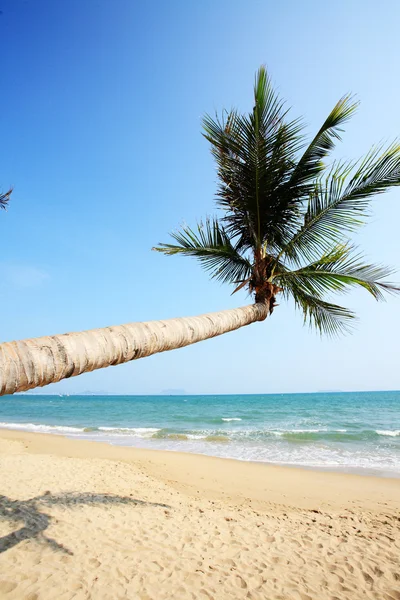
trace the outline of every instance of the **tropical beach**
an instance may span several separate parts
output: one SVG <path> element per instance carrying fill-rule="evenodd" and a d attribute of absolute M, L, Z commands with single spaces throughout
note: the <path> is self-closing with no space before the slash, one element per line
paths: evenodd
<path fill-rule="evenodd" d="M 0 466 L 2 477 L 0 536 L 0 597 L 10 599 L 91 598 L 102 599 L 129 598 L 152 599 L 156 598 L 309 599 L 395 599 L 399 598 L 400 506 L 400 480 L 324 473 L 186 454 L 115 447 L 99 443 L 71 440 L 58 436 L 4 430 L 0 432 Z"/>
<path fill-rule="evenodd" d="M 369 393 L 237 396 L 78 396 L 22 395 L 3 397 L 0 428 L 0 467 L 1 479 L 0 514 L 0 598 L 17 599 L 211 598 L 299 599 L 367 598 L 392 600 L 400 598 L 400 449 L 399 392 L 373 392 Z"/>
<path fill-rule="evenodd" d="M 398 364 L 400 239 L 398 232 L 400 169 L 398 54 L 399 2 L 362 0 L 331 6 L 315 2 L 245 3 L 241 0 L 144 2 L 2 0 L 0 11 L 2 81 L 0 210 L 0 600 L 400 600 L 400 381 Z"/>

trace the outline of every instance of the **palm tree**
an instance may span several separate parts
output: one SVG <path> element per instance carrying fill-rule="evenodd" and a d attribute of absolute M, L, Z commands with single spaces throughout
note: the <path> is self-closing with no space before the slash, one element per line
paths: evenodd
<path fill-rule="evenodd" d="M 307 144 L 303 124 L 299 119 L 290 120 L 284 104 L 274 91 L 265 69 L 261 68 L 257 73 L 254 90 L 254 106 L 251 113 L 243 115 L 233 110 L 215 118 L 204 117 L 204 135 L 209 142 L 217 165 L 219 185 L 217 195 L 220 216 L 206 219 L 194 228 L 185 226 L 172 234 L 175 244 L 161 244 L 154 249 L 165 254 L 195 256 L 216 280 L 235 285 L 234 293 L 244 288 L 254 297 L 255 303 L 241 308 L 195 317 L 132 324 L 89 331 L 0 344 L 0 394 L 26 390 L 85 372 L 195 343 L 264 319 L 273 312 L 278 294 L 291 299 L 302 312 L 305 321 L 324 333 L 335 335 L 349 330 L 354 322 L 354 313 L 332 301 L 331 294 L 344 292 L 354 286 L 361 286 L 377 300 L 382 300 L 385 292 L 399 292 L 399 288 L 385 279 L 393 272 L 389 268 L 366 263 L 359 251 L 350 241 L 351 234 L 367 220 L 370 198 L 400 184 L 400 144 L 375 147 L 362 160 L 351 162 L 329 160 L 329 156 L 340 137 L 341 127 L 355 112 L 357 105 L 349 96 L 343 97 L 335 106 L 311 142 Z"/>
<path fill-rule="evenodd" d="M 355 316 L 352 312 L 331 302 L 327 297 L 330 293 L 345 292 L 350 286 L 362 286 L 378 300 L 383 299 L 382 292 L 398 292 L 399 288 L 384 280 L 393 272 L 389 268 L 366 264 L 357 249 L 349 240 L 349 235 L 366 221 L 371 197 L 400 183 L 400 143 L 373 148 L 362 160 L 352 162 L 338 161 L 326 162 L 340 135 L 341 127 L 355 112 L 357 104 L 347 95 L 337 103 L 310 144 L 305 143 L 304 127 L 300 119 L 288 120 L 284 104 L 273 90 L 265 68 L 261 68 L 256 76 L 253 112 L 243 115 L 234 110 L 214 119 L 208 115 L 204 119 L 204 135 L 211 145 L 211 150 L 217 164 L 219 184 L 216 200 L 223 216 L 198 223 L 194 230 L 187 226 L 171 234 L 177 244 L 163 244 L 154 249 L 169 255 L 177 254 L 196 257 L 215 279 L 237 286 L 233 293 L 246 287 L 257 303 L 267 304 L 269 313 L 273 312 L 278 292 L 293 300 L 308 322 L 323 333 L 336 334 L 350 329 Z"/>

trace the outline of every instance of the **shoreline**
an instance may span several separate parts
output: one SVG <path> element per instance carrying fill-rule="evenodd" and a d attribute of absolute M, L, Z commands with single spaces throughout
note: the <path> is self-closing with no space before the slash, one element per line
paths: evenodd
<path fill-rule="evenodd" d="M 4 430 L 0 430 L 0 597 L 9 600 L 104 600 L 130 598 L 145 600 L 216 600 L 283 600 L 360 600 L 378 598 L 393 600 L 400 597 L 400 480 L 278 466 L 178 452 L 139 449 L 68 438 L 60 435 Z"/>
<path fill-rule="evenodd" d="M 366 392 L 363 398 L 358 394 L 290 394 L 285 397 L 248 395 L 172 397 L 162 396 L 154 398 L 147 396 L 96 396 L 64 398 L 37 396 L 16 398 L 12 396 L 4 399 L 0 426 L 34 433 L 59 434 L 68 437 L 150 450 L 183 452 L 307 470 L 346 473 L 389 478 L 400 478 L 400 423 L 398 412 L 400 392 Z"/>
<path fill-rule="evenodd" d="M 171 449 L 149 448 L 145 446 L 112 443 L 112 441 L 89 438 L 82 434 L 71 435 L 66 432 L 39 432 L 16 428 L 2 426 L 0 429 L 0 436 L 3 431 L 7 431 L 16 433 L 29 434 L 36 436 L 52 436 L 64 438 L 73 441 L 101 444 L 117 448 L 124 448 L 148 452 L 175 453 L 210 458 L 217 458 L 224 461 L 236 461 L 240 463 L 247 463 L 260 465 L 268 467 L 275 467 L 316 472 L 333 473 L 366 477 L 373 477 L 379 479 L 400 479 L 400 472 L 381 469 L 335 465 L 317 466 L 313 465 L 299 464 L 284 462 L 274 462 L 250 460 L 233 457 L 223 457 L 205 453 Z"/>
<path fill-rule="evenodd" d="M 396 502 L 400 511 L 400 478 L 350 473 L 294 466 L 280 465 L 211 456 L 186 452 L 148 449 L 116 445 L 79 439 L 57 434 L 27 432 L 18 430 L 0 429 L 0 441 L 5 440 L 23 443 L 26 451 L 31 454 L 53 455 L 58 457 L 82 459 L 103 459 L 132 464 L 147 471 L 148 474 L 172 485 L 181 491 L 192 492 L 197 496 L 200 492 L 220 499 L 227 495 L 233 499 L 238 493 L 242 494 L 241 488 L 246 490 L 246 497 L 258 502 L 272 501 L 285 504 L 292 494 L 294 505 L 309 509 L 317 500 L 337 509 L 363 499 L 371 508 L 385 494 Z M 214 470 L 218 473 L 218 484 L 210 475 Z M 298 485 L 302 488 L 301 495 L 292 493 Z M 324 485 L 324 494 L 320 489 L 320 485 Z"/>

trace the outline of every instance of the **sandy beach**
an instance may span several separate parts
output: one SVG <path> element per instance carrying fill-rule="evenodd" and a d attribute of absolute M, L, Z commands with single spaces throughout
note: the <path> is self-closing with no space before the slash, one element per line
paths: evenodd
<path fill-rule="evenodd" d="M 57 436 L 2 430 L 0 434 L 0 598 L 25 600 L 110 599 L 255 599 L 400 599 L 400 480 L 295 469 L 178 453 L 121 448 L 98 443 L 72 440 Z"/>

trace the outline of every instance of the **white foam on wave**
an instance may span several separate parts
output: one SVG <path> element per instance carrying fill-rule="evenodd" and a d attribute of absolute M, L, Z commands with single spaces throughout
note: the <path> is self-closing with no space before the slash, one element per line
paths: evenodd
<path fill-rule="evenodd" d="M 233 417 L 231 418 L 222 418 L 222 421 L 226 422 L 237 421 L 242 421 L 242 419 L 241 418 Z"/>
<path fill-rule="evenodd" d="M 339 429 L 329 430 L 326 428 L 318 429 L 298 429 L 280 430 L 276 430 L 266 431 L 266 433 L 270 433 L 279 436 L 290 434 L 300 434 L 305 433 L 303 434 L 314 433 L 345 433 L 348 431 L 345 429 Z"/>
<path fill-rule="evenodd" d="M 272 431 L 267 430 L 266 433 L 270 433 L 274 435 L 281 436 L 289 434 L 304 433 L 314 433 L 325 432 L 328 430 L 324 429 L 291 429 L 287 430 L 270 430 Z"/>
<path fill-rule="evenodd" d="M 143 433 L 151 432 L 155 432 L 160 431 L 160 428 L 149 428 L 145 427 L 141 428 L 141 427 L 137 428 L 115 427 L 110 427 L 102 426 L 104 427 L 99 427 L 97 428 L 101 431 L 108 431 L 129 432 L 133 432 L 138 433 L 145 432 Z"/>
<path fill-rule="evenodd" d="M 42 433 L 65 434 L 70 435 L 83 434 L 86 438 L 87 435 L 94 436 L 100 432 L 114 436 L 131 436 L 145 438 L 149 437 L 161 430 L 158 428 L 142 427 L 137 428 L 97 427 L 80 427 L 26 423 L 14 423 L 0 422 L 0 428 L 7 429 L 11 429 Z"/>
<path fill-rule="evenodd" d="M 323 433 L 327 432 L 327 429 L 323 428 L 323 429 L 318 428 L 315 428 L 311 429 L 294 429 L 288 430 L 284 433 Z"/>
<path fill-rule="evenodd" d="M 400 436 L 400 430 L 376 430 L 376 432 L 378 435 L 395 437 L 398 436 Z"/>
<path fill-rule="evenodd" d="M 9 429 L 14 429 L 30 431 L 34 432 L 51 433 L 82 433 L 84 430 L 84 428 L 80 428 L 68 426 L 56 426 L 39 424 L 27 423 L 6 423 L 0 422 L 0 428 Z"/>
<path fill-rule="evenodd" d="M 133 445 L 150 449 L 187 452 L 240 460 L 316 468 L 327 468 L 335 470 L 355 469 L 360 473 L 372 470 L 377 472 L 390 473 L 396 476 L 400 476 L 400 459 L 385 451 L 372 451 L 366 447 L 345 449 L 318 445 L 289 445 L 274 442 L 267 444 L 255 442 L 243 444 L 231 438 L 229 443 L 224 444 L 225 440 L 206 440 L 203 432 L 202 436 L 188 434 L 186 439 L 161 438 L 149 439 L 141 439 L 117 437 L 111 443 L 126 445 Z"/>
<path fill-rule="evenodd" d="M 98 430 L 107 434 L 114 436 L 132 436 L 141 438 L 145 438 L 152 437 L 153 435 L 161 430 L 161 428 L 143 427 L 134 428 L 114 427 L 108 427 L 104 426 L 102 427 L 98 427 Z"/>

